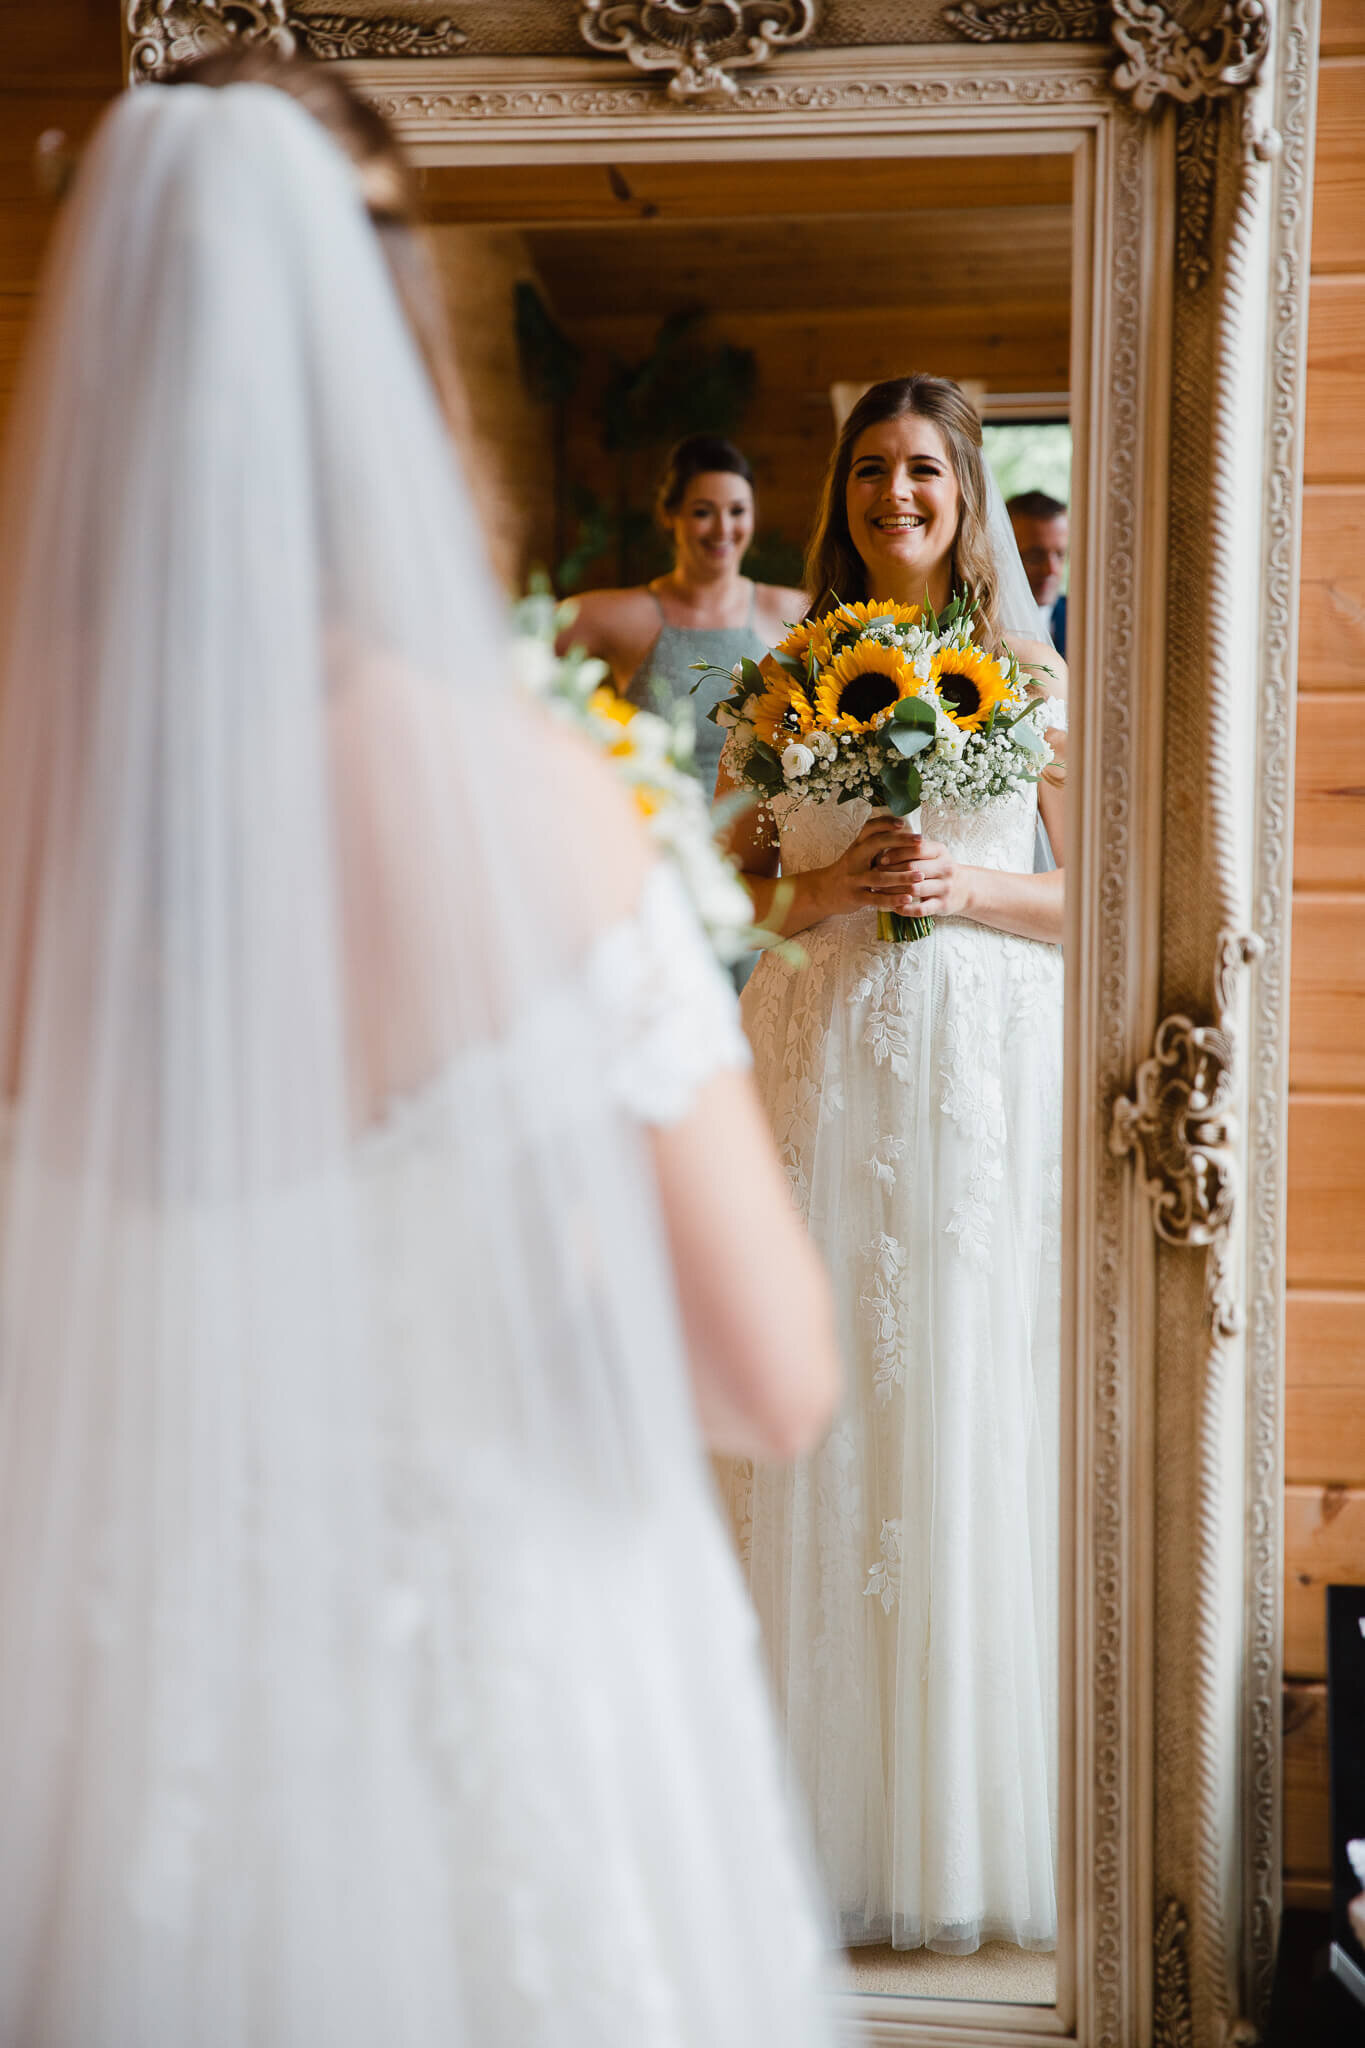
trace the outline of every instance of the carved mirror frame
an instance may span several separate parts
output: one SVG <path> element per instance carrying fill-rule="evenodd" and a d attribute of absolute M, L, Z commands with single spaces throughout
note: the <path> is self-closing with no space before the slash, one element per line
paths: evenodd
<path fill-rule="evenodd" d="M 130 70 L 142 78 L 231 28 L 345 62 L 423 163 L 769 156 L 1061 149 L 1075 152 L 1073 408 L 1081 457 L 1075 478 L 1079 805 L 1068 978 L 1068 1168 L 1071 1566 L 1064 1605 L 1074 1685 L 1064 1688 L 1063 1753 L 1076 1759 L 1063 1809 L 1064 1923 L 1056 2011 L 865 1996 L 848 2001 L 852 2036 L 869 2043 L 1013 2044 L 1030 2037 L 1110 2048 L 1201 2048 L 1254 2039 L 1268 2002 L 1279 1908 L 1282 1275 L 1292 742 L 1303 370 L 1316 26 L 1315 0 L 1190 0 L 1183 21 L 1153 0 L 959 0 L 919 44 L 823 43 L 815 0 L 554 0 L 560 36 L 576 28 L 578 55 L 470 55 L 462 30 L 413 0 L 392 16 L 368 0 L 328 14 L 304 0 L 124 0 Z M 883 0 L 830 0 L 830 15 L 891 17 Z"/>

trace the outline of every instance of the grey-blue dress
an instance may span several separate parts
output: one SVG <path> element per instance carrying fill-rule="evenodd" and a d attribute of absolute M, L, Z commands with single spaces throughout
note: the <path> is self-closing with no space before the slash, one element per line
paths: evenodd
<path fill-rule="evenodd" d="M 642 708 L 667 713 L 677 704 L 690 702 L 694 715 L 696 739 L 695 770 L 709 797 L 713 793 L 725 732 L 706 716 L 713 706 L 730 693 L 729 670 L 744 657 L 761 660 L 770 646 L 756 626 L 757 588 L 751 583 L 749 613 L 743 626 L 705 629 L 686 629 L 669 624 L 656 593 L 649 589 L 660 615 L 660 633 L 626 688 L 627 697 Z M 725 674 L 700 678 L 691 665 L 698 662 L 712 663 Z"/>

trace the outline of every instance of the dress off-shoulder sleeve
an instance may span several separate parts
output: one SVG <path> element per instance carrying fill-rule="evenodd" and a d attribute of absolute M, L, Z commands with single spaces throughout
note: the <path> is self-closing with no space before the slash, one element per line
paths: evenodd
<path fill-rule="evenodd" d="M 716 962 L 678 878 L 666 860 L 652 868 L 635 913 L 603 934 L 593 951 L 593 993 L 611 1063 L 611 1090 L 624 1109 L 650 1125 L 668 1125 L 685 1116 L 702 1084 L 722 1070 L 747 1068 L 752 1063 L 732 984 Z"/>

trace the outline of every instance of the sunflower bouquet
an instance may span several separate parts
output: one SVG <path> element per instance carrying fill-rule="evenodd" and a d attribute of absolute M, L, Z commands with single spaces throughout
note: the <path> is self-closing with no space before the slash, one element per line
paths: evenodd
<path fill-rule="evenodd" d="M 748 659 L 730 673 L 735 688 L 709 715 L 732 732 L 725 759 L 732 777 L 764 799 L 862 801 L 917 823 L 922 801 L 972 810 L 1006 798 L 1038 779 L 1054 756 L 1043 735 L 1049 699 L 1036 696 L 1010 650 L 994 656 L 974 640 L 975 608 L 963 592 L 939 615 L 930 607 L 883 600 L 842 604 L 791 629 L 762 667 Z M 881 911 L 877 934 L 884 939 L 918 939 L 932 930 L 932 920 Z"/>

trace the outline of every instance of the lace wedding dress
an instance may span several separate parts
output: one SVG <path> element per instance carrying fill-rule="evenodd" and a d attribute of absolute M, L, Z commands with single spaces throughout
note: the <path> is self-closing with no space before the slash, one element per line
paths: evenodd
<path fill-rule="evenodd" d="M 779 1764 L 753 1618 L 667 1349 L 652 1361 L 672 1412 L 672 1453 L 635 1444 L 629 1404 L 586 1430 L 572 1387 L 546 1390 L 555 1437 L 574 1442 L 580 1478 L 500 1430 L 501 1398 L 468 1369 L 487 1331 L 462 1279 L 466 1259 L 498 1257 L 458 1159 L 476 1147 L 485 1199 L 517 1165 L 515 1137 L 495 1127 L 505 1078 L 545 1073 L 538 1109 L 545 1141 L 571 1152 L 582 1103 L 569 1078 L 589 1044 L 625 1117 L 650 1125 L 676 1120 L 712 1072 L 749 1062 L 733 1001 L 672 873 L 656 868 L 636 913 L 602 933 L 579 976 L 499 1042 L 464 1056 L 357 1145 L 356 1251 L 367 1263 L 373 1329 L 353 1334 L 382 1370 L 369 1394 L 378 1432 L 382 1575 L 356 1600 L 358 1629 L 335 1670 L 321 1645 L 287 1650 L 239 1591 L 273 1536 L 260 1480 L 233 1483 L 211 1441 L 183 1447 L 190 1483 L 154 1528 L 140 1508 L 145 1472 L 111 1469 L 94 1417 L 81 1446 L 92 1497 L 62 1534 L 70 1582 L 52 1584 L 47 1612 L 11 1594 L 0 1608 L 0 1640 L 43 1633 L 46 1722 L 15 1723 L 18 1683 L 0 1686 L 1 1780 L 17 1790 L 0 1873 L 3 2038 L 47 2043 L 366 2044 L 510 2044 L 523 2048 L 749 2048 L 761 2039 L 819 2048 L 823 1952 Z M 191 1206 L 161 1215 L 135 1199 L 107 1226 L 105 1287 L 130 1339 L 168 1314 L 164 1277 L 204 1225 Z M 40 1389 L 25 1398 L 0 1455 L 8 1527 L 40 1512 L 47 1472 L 18 1439 L 41 1442 Z M 278 1192 L 253 1218 L 281 1272 L 316 1255 L 313 1188 Z M 29 1175 L 24 1237 L 70 1241 L 70 1192 L 63 1176 L 40 1192 Z M 162 1607 L 181 1582 L 226 1596 L 226 1612 L 193 1611 L 171 1636 Z M 206 1569 L 198 1515 L 211 1474 L 231 1552 Z M 0 1108 L 0 1248 L 8 1249 L 6 1191 L 21 1120 Z M 278 1754 L 277 1716 L 295 1722 L 302 1748 Z M 624 1500 L 614 1475 L 629 1456 L 643 1473 Z M 260 1431 L 261 1457 L 298 1455 Z M 668 1275 L 645 1268 L 638 1282 L 666 1292 Z M 506 1380 L 500 1345 L 481 1377 Z"/>
<path fill-rule="evenodd" d="M 922 942 L 879 943 L 871 910 L 829 919 L 800 935 L 805 967 L 764 956 L 742 999 L 757 1077 L 792 1186 L 834 1276 L 848 1380 L 844 1405 L 821 1451 L 796 1471 L 732 1466 L 730 1507 L 769 1653 L 793 1766 L 813 1810 L 818 1853 L 844 1944 L 883 1942 L 964 1954 L 995 1938 L 1042 1950 L 1055 1944 L 1057 1522 L 1062 968 L 1059 948 L 950 919 Z M 1037 792 L 1031 789 L 970 815 L 925 808 L 923 829 L 966 865 L 1032 871 Z M 792 805 L 774 802 L 784 873 L 828 865 L 867 822 L 866 803 Z"/>
<path fill-rule="evenodd" d="M 460 1302 L 441 1299 L 452 1232 L 478 1239 L 478 1218 L 452 1214 L 445 1161 L 452 1143 L 498 1156 L 498 1132 L 481 1127 L 481 1105 L 501 1095 L 483 1054 L 409 1105 L 363 1145 L 394 1372 L 386 1399 L 397 1546 L 391 1594 L 403 1614 L 418 1696 L 429 1699 L 433 1772 L 461 1840 L 479 1842 L 478 1860 L 463 1871 L 456 1925 L 471 2041 L 699 2048 L 771 2038 L 814 2045 L 821 1955 L 782 1786 L 752 1615 L 699 1460 L 652 1460 L 655 1480 L 625 1507 L 612 1489 L 547 1487 L 535 1456 L 496 1457 L 450 1406 L 448 1353 Z M 637 912 L 601 936 L 570 999 L 523 1020 L 495 1053 L 508 1075 L 538 1074 L 542 1131 L 574 1124 L 575 1042 L 589 1018 L 612 1095 L 629 1117 L 648 1125 L 675 1122 L 713 1072 L 749 1062 L 731 991 L 707 952 L 674 874 L 656 867 Z M 607 1455 L 611 1426 L 583 1459 Z"/>

